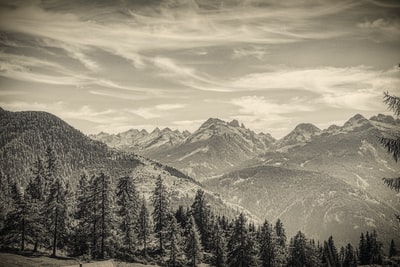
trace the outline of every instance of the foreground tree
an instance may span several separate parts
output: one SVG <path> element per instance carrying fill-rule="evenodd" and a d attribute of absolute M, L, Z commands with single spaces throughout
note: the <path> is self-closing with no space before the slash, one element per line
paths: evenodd
<path fill-rule="evenodd" d="M 259 253 L 262 267 L 271 267 L 276 266 L 275 263 L 276 248 L 277 246 L 275 243 L 276 238 L 275 240 L 273 233 L 272 228 L 267 220 L 265 220 L 261 228 L 259 237 L 260 251 Z"/>
<path fill-rule="evenodd" d="M 117 190 L 116 194 L 118 207 L 117 214 L 119 218 L 119 223 L 118 228 L 120 233 L 122 237 L 122 247 L 124 252 L 131 253 L 136 241 L 135 231 L 138 218 L 140 205 L 139 198 L 135 185 L 132 178 L 128 176 L 124 176 L 119 179 L 117 183 Z"/>
<path fill-rule="evenodd" d="M 381 144 L 387 149 L 388 153 L 392 155 L 395 161 L 398 162 L 400 155 L 400 134 L 398 131 L 395 136 L 389 137 L 381 137 L 380 140 Z M 386 92 L 384 94 L 384 102 L 393 113 L 395 117 L 400 117 L 400 98 L 396 96 L 390 95 Z M 383 178 L 385 184 L 387 184 L 391 188 L 399 192 L 400 190 L 400 177 L 393 178 Z"/>
<path fill-rule="evenodd" d="M 257 261 L 256 256 L 257 254 L 255 250 L 256 249 L 255 244 L 250 235 L 247 226 L 247 221 L 242 212 L 235 221 L 232 230 L 228 243 L 228 252 L 227 259 L 228 266 L 234 267 L 239 266 L 244 267 L 257 266 Z"/>
<path fill-rule="evenodd" d="M 45 190 L 48 190 L 46 197 L 44 210 L 48 217 L 47 220 L 47 229 L 51 230 L 52 240 L 52 256 L 55 257 L 58 246 L 60 249 L 63 244 L 62 239 L 66 237 L 67 229 L 68 213 L 67 192 L 64 180 L 59 173 L 59 164 L 54 152 L 49 146 L 46 152 L 46 177 Z"/>
<path fill-rule="evenodd" d="M 192 267 L 195 267 L 201 261 L 202 257 L 202 250 L 200 238 L 199 233 L 194 220 L 193 216 L 190 216 L 186 225 L 185 234 L 185 253 L 188 260 L 188 265 Z"/>
<path fill-rule="evenodd" d="M 159 251 L 162 256 L 164 249 L 164 237 L 169 224 L 169 198 L 168 193 L 160 175 L 159 175 L 156 182 L 156 186 L 152 198 L 152 202 L 154 210 L 153 211 L 154 230 L 159 240 Z"/>
<path fill-rule="evenodd" d="M 136 232 L 137 230 L 137 236 L 139 241 L 143 247 L 143 255 L 146 259 L 147 257 L 147 245 L 149 240 L 151 227 L 150 226 L 150 221 L 149 210 L 148 212 L 146 201 L 144 197 L 143 197 L 140 210 L 138 217 L 137 227 Z"/>

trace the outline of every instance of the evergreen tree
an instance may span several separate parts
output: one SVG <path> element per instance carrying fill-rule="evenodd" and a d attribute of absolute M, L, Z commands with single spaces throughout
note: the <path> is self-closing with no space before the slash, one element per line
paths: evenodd
<path fill-rule="evenodd" d="M 358 255 L 360 264 L 363 265 L 369 264 L 369 253 L 367 245 L 367 241 L 365 238 L 364 233 L 361 233 L 359 245 L 359 253 Z"/>
<path fill-rule="evenodd" d="M 328 267 L 329 266 L 336 267 L 340 267 L 339 259 L 338 255 L 337 250 L 334 244 L 333 238 L 331 235 L 328 240 L 324 242 L 323 255 L 323 263 L 326 263 Z"/>
<path fill-rule="evenodd" d="M 182 259 L 182 252 L 181 245 L 182 243 L 180 230 L 177 222 L 173 215 L 170 221 L 169 232 L 168 230 L 169 235 L 168 238 L 170 243 L 169 248 L 170 256 L 169 254 L 168 266 L 175 267 L 179 266 L 183 266 Z"/>
<path fill-rule="evenodd" d="M 44 188 L 46 191 L 46 198 L 44 204 L 45 205 L 44 209 L 47 216 L 47 229 L 50 231 L 52 243 L 52 257 L 56 256 L 56 250 L 62 246 L 61 239 L 65 236 L 67 231 L 66 227 L 67 216 L 68 216 L 67 212 L 68 206 L 66 192 L 65 183 L 64 179 L 58 174 L 59 168 L 58 161 L 53 150 L 49 146 L 46 151 L 46 180 Z"/>
<path fill-rule="evenodd" d="M 194 220 L 193 216 L 189 216 L 185 231 L 185 253 L 188 260 L 188 265 L 192 267 L 195 267 L 201 261 L 202 257 L 202 250 L 201 243 L 198 230 Z"/>
<path fill-rule="evenodd" d="M 286 266 L 288 254 L 286 245 L 287 239 L 285 231 L 283 224 L 280 219 L 278 219 L 275 224 L 274 228 L 275 232 L 276 240 L 275 245 L 276 243 L 275 254 L 275 263 L 277 267 L 281 267 Z"/>
<path fill-rule="evenodd" d="M 226 265 L 226 243 L 224 235 L 224 233 L 220 228 L 219 224 L 215 222 L 213 232 L 213 239 L 212 237 L 213 243 L 212 242 L 213 251 L 212 249 L 213 255 L 213 266 L 220 267 L 225 267 Z"/>
<path fill-rule="evenodd" d="M 187 208 L 186 211 L 182 205 L 180 205 L 175 213 L 175 217 L 178 223 L 182 229 L 185 229 L 186 227 L 186 223 L 188 220 L 188 212 Z"/>
<path fill-rule="evenodd" d="M 202 246 L 204 247 L 206 251 L 210 251 L 211 233 L 210 231 L 211 227 L 211 212 L 209 207 L 205 199 L 205 194 L 202 189 L 198 189 L 196 193 L 194 201 L 191 207 L 192 213 L 193 216 L 200 233 Z"/>
<path fill-rule="evenodd" d="M 397 255 L 397 252 L 394 240 L 392 238 L 389 250 L 389 258 L 391 258 Z"/>
<path fill-rule="evenodd" d="M 2 244 L 8 246 L 19 245 L 21 251 L 25 251 L 26 237 L 26 219 L 28 215 L 28 211 L 25 200 L 18 183 L 14 181 L 10 181 L 10 197 L 12 209 L 7 215 L 4 224 L 4 226 L 0 232 L 0 239 Z"/>
<path fill-rule="evenodd" d="M 147 257 L 147 245 L 149 240 L 150 234 L 150 222 L 149 213 L 146 205 L 146 201 L 144 197 L 143 197 L 139 214 L 138 218 L 137 229 L 137 236 L 139 241 L 143 246 L 143 254 L 146 259 Z"/>
<path fill-rule="evenodd" d="M 256 253 L 255 248 L 255 244 L 249 235 L 249 232 L 247 228 L 245 216 L 241 213 L 237 218 L 234 223 L 230 237 L 228 243 L 228 252 L 227 259 L 228 266 L 234 267 L 238 266 L 243 267 L 257 266 Z"/>
<path fill-rule="evenodd" d="M 275 256 L 276 252 L 275 250 L 277 246 L 274 241 L 275 240 L 276 240 L 273 235 L 272 227 L 270 225 L 266 219 L 264 223 L 261 228 L 259 239 L 260 248 L 260 252 L 259 253 L 261 262 L 261 266 L 266 267 L 271 267 L 276 266 L 275 263 Z"/>
<path fill-rule="evenodd" d="M 289 248 L 289 254 L 288 265 L 294 267 L 301 267 L 306 266 L 307 262 L 307 241 L 305 236 L 300 230 L 291 240 Z"/>
<path fill-rule="evenodd" d="M 397 132 L 394 137 L 380 137 L 379 141 L 387 150 L 389 154 L 391 154 L 396 162 L 398 162 L 400 155 L 400 132 Z M 384 94 L 384 102 L 388 107 L 394 114 L 394 116 L 398 118 L 400 115 L 400 97 L 396 96 L 390 95 L 386 92 Z M 392 178 L 383 178 L 385 184 L 389 186 L 392 189 L 398 192 L 400 191 L 400 177 L 396 177 Z M 400 222 L 400 215 L 396 215 L 397 218 Z"/>
<path fill-rule="evenodd" d="M 131 177 L 127 176 L 119 178 L 117 185 L 117 190 L 116 194 L 118 207 L 117 214 L 120 220 L 118 229 L 122 236 L 122 247 L 124 251 L 131 253 L 133 248 L 135 244 L 135 230 L 138 219 L 140 205 L 139 201 L 139 197 L 135 186 L 133 181 Z"/>
<path fill-rule="evenodd" d="M 169 197 L 165 186 L 160 175 L 159 175 L 156 182 L 156 186 L 153 194 L 152 201 L 153 207 L 154 209 L 152 214 L 154 223 L 154 230 L 159 240 L 159 251 L 162 256 L 164 249 L 164 237 L 166 234 L 166 230 L 169 224 L 168 219 L 169 221 Z"/>
<path fill-rule="evenodd" d="M 373 264 L 382 264 L 382 246 L 381 242 L 379 242 L 376 231 L 374 229 L 370 236 L 370 253 L 369 251 L 370 257 L 370 263 Z"/>
<path fill-rule="evenodd" d="M 76 193 L 76 208 L 74 213 L 75 225 L 73 231 L 74 231 L 73 250 L 73 255 L 77 256 L 81 256 L 89 253 L 90 245 L 90 229 L 93 209 L 89 187 L 89 180 L 86 174 L 81 174 L 80 178 Z"/>
<path fill-rule="evenodd" d="M 346 245 L 344 258 L 342 266 L 345 267 L 356 267 L 357 265 L 357 258 L 354 250 L 351 244 L 350 243 Z"/>

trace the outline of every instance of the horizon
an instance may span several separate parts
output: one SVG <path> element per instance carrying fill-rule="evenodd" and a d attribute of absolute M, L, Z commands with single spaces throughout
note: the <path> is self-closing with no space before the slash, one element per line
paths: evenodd
<path fill-rule="evenodd" d="M 368 120 L 375 116 L 382 115 L 390 117 L 394 119 L 394 120 L 399 119 L 394 116 L 388 112 L 383 113 L 378 113 L 368 117 L 361 113 L 357 113 L 350 117 L 346 119 L 342 120 L 342 122 L 337 124 L 331 124 L 325 127 L 320 127 L 312 122 L 308 122 L 304 121 L 297 124 L 290 130 L 281 137 L 277 137 L 273 135 L 267 131 L 256 131 L 250 127 L 247 127 L 245 122 L 240 121 L 235 119 L 227 120 L 215 117 L 211 117 L 203 120 L 197 127 L 194 131 L 190 131 L 186 129 L 181 130 L 179 129 L 173 128 L 169 126 L 162 127 L 156 126 L 153 128 L 130 128 L 124 131 L 118 132 L 110 132 L 102 131 L 95 133 L 85 133 L 82 129 L 76 128 L 78 130 L 82 132 L 87 136 L 94 135 L 102 134 L 115 135 L 133 130 L 138 130 L 139 132 L 145 130 L 149 134 L 153 132 L 157 129 L 161 131 L 168 129 L 171 131 L 175 131 L 177 130 L 181 133 L 186 131 L 192 134 L 199 130 L 204 123 L 209 120 L 212 119 L 220 120 L 227 124 L 236 120 L 239 123 L 240 127 L 243 126 L 247 129 L 256 133 L 257 134 L 270 134 L 274 139 L 279 140 L 283 138 L 287 135 L 291 133 L 298 125 L 303 124 L 310 124 L 316 126 L 319 130 L 323 131 L 327 129 L 331 126 L 337 126 L 341 127 L 348 121 L 355 116 L 360 115 Z M 14 111 L 5 109 L 0 106 L 0 109 L 11 112 L 48 112 L 41 110 L 20 110 Z M 75 127 L 67 121 L 64 121 L 73 127 Z M 50 112 L 49 113 L 58 117 L 57 115 Z"/>
<path fill-rule="evenodd" d="M 400 5 L 395 1 L 354 1 L 350 0 L 326 1 L 309 0 L 301 3 L 295 1 L 229 0 L 210 1 L 205 0 L 135 1 L 77 1 L 58 0 L 54 1 L 16 1 L 12 3 L 0 2 L 0 105 L 9 111 L 38 110 L 53 113 L 87 135 L 102 132 L 114 134 L 132 129 L 168 128 L 194 132 L 208 118 L 214 117 L 229 121 L 236 119 L 255 132 L 268 133 L 279 140 L 301 123 L 312 123 L 322 130 L 334 124 L 341 125 L 355 114 L 361 114 L 367 118 L 379 114 L 390 114 L 382 100 L 384 90 L 397 96 L 400 91 L 400 68 L 397 61 L 400 47 Z"/>

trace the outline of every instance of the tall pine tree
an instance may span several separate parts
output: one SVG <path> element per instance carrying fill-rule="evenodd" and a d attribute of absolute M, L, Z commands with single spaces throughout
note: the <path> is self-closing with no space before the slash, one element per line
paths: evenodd
<path fill-rule="evenodd" d="M 132 253 L 132 250 L 136 242 L 136 231 L 135 231 L 138 218 L 140 205 L 139 198 L 135 185 L 132 178 L 128 176 L 124 176 L 119 179 L 117 185 L 117 190 L 116 194 L 118 207 L 117 214 L 119 218 L 119 224 L 118 228 L 120 233 L 122 236 L 122 247 L 124 252 Z"/>
<path fill-rule="evenodd" d="M 190 216 L 186 225 L 185 234 L 185 253 L 188 260 L 188 266 L 194 267 L 198 265 L 200 262 L 202 258 L 202 250 L 201 243 L 198 230 L 194 220 L 193 216 Z"/>
<path fill-rule="evenodd" d="M 143 247 L 143 255 L 146 259 L 147 257 L 147 245 L 149 241 L 150 237 L 150 229 L 151 231 L 150 222 L 150 218 L 145 198 L 143 197 L 137 223 L 137 236 L 139 241 Z"/>
<path fill-rule="evenodd" d="M 257 266 L 257 261 L 256 257 L 257 255 L 254 241 L 249 234 L 247 226 L 247 220 L 242 212 L 236 219 L 233 226 L 228 243 L 228 255 L 227 253 L 228 261 L 227 259 L 228 266 L 234 267 L 238 266 L 243 267 Z"/>
<path fill-rule="evenodd" d="M 159 241 L 159 251 L 162 256 L 164 250 L 164 246 L 166 231 L 168 227 L 169 223 L 169 198 L 168 193 L 160 175 L 159 175 L 156 182 L 156 186 L 152 197 L 153 211 L 154 232 L 155 232 Z"/>
<path fill-rule="evenodd" d="M 275 261 L 276 249 L 277 245 L 275 243 L 274 232 L 273 234 L 272 228 L 267 220 L 265 220 L 260 230 L 259 242 L 260 252 L 259 252 L 261 264 L 262 267 L 272 267 L 276 266 Z"/>

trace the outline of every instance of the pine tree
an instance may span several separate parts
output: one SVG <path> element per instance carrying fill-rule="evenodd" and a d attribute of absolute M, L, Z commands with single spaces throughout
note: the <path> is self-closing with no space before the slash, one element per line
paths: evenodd
<path fill-rule="evenodd" d="M 212 249 L 213 257 L 213 266 L 220 267 L 225 267 L 226 265 L 226 243 L 224 235 L 224 233 L 220 228 L 219 224 L 215 223 L 214 225 L 212 243 L 213 251 Z"/>
<path fill-rule="evenodd" d="M 394 240 L 392 238 L 389 250 L 389 258 L 391 258 L 397 255 L 397 251 Z"/>
<path fill-rule="evenodd" d="M 368 254 L 369 254 L 367 246 L 367 242 L 364 236 L 364 233 L 361 233 L 359 245 L 359 261 L 361 265 L 364 265 L 369 264 L 369 258 Z"/>
<path fill-rule="evenodd" d="M 25 251 L 26 237 L 26 219 L 28 215 L 28 211 L 24 197 L 20 187 L 17 182 L 13 181 L 9 181 L 10 187 L 10 197 L 12 209 L 7 215 L 4 224 L 4 226 L 0 232 L 0 239 L 2 244 L 8 246 L 19 245 L 21 251 Z"/>
<path fill-rule="evenodd" d="M 57 248 L 63 244 L 59 241 L 66 233 L 66 223 L 68 214 L 67 213 L 67 206 L 66 191 L 64 179 L 60 176 L 58 172 L 59 168 L 58 161 L 53 150 L 48 146 L 46 153 L 46 181 L 44 189 L 46 190 L 46 199 L 44 203 L 45 207 L 44 208 L 45 212 L 48 216 L 47 223 L 47 228 L 50 232 L 52 241 L 52 256 L 55 257 L 56 255 Z"/>
<path fill-rule="evenodd" d="M 168 239 L 170 243 L 169 246 L 169 255 L 168 266 L 175 267 L 184 265 L 182 263 L 182 249 L 181 247 L 182 243 L 180 230 L 178 226 L 178 224 L 174 216 L 171 216 L 170 224 L 168 233 L 169 233 Z"/>
<path fill-rule="evenodd" d="M 89 253 L 90 243 L 90 237 L 91 215 L 93 211 L 90 192 L 89 187 L 89 180 L 86 174 L 81 174 L 79 182 L 75 198 L 76 198 L 76 209 L 74 214 L 75 224 L 74 230 L 73 253 L 74 256 L 81 256 Z"/>
<path fill-rule="evenodd" d="M 334 244 L 333 238 L 331 235 L 328 240 L 324 242 L 323 255 L 323 261 L 327 263 L 328 266 L 339 267 L 340 267 L 339 259 L 338 255 L 337 250 Z"/>
<path fill-rule="evenodd" d="M 156 182 L 156 186 L 153 194 L 152 201 L 153 207 L 154 209 L 152 214 L 154 223 L 154 230 L 159 240 L 159 251 L 162 256 L 164 249 L 164 237 L 166 234 L 166 230 L 169 224 L 169 215 L 168 217 L 169 209 L 169 197 L 165 186 L 160 175 L 159 175 Z"/>
<path fill-rule="evenodd" d="M 397 132 L 394 137 L 380 137 L 379 140 L 382 145 L 387 149 L 388 153 L 392 155 L 395 161 L 398 162 L 400 155 L 400 132 Z M 384 102 L 394 114 L 396 118 L 400 116 L 400 97 L 389 95 L 386 91 L 384 94 Z M 392 178 L 383 178 L 385 184 L 389 186 L 392 189 L 398 192 L 400 191 L 400 177 L 396 177 Z M 397 218 L 400 222 L 400 215 L 396 215 Z"/>
<path fill-rule="evenodd" d="M 227 259 L 228 266 L 234 267 L 238 266 L 243 267 L 257 266 L 256 253 L 255 248 L 255 244 L 250 237 L 245 216 L 241 213 L 237 218 L 234 223 L 230 237 L 228 243 L 228 252 Z"/>
<path fill-rule="evenodd" d="M 279 218 L 276 222 L 274 227 L 276 239 L 275 258 L 276 262 L 275 263 L 277 267 L 281 267 L 286 266 L 288 254 L 286 245 L 287 239 L 285 231 L 283 224 Z"/>
<path fill-rule="evenodd" d="M 120 219 L 119 227 L 119 231 L 122 235 L 122 244 L 123 250 L 129 252 L 127 253 L 132 253 L 132 250 L 135 244 L 135 230 L 138 219 L 140 205 L 139 201 L 139 197 L 135 186 L 131 177 L 125 176 L 126 177 L 121 177 L 118 181 L 116 194 L 118 207 L 117 214 Z"/>
<path fill-rule="evenodd" d="M 139 241 L 143 246 L 143 254 L 146 259 L 147 257 L 147 245 L 149 240 L 150 232 L 150 222 L 149 213 L 146 205 L 146 201 L 144 197 L 143 197 L 139 214 L 138 218 L 137 229 L 137 236 Z"/>
<path fill-rule="evenodd" d="M 189 216 L 185 231 L 185 253 L 188 260 L 188 265 L 192 267 L 195 267 L 201 261 L 202 257 L 202 250 L 201 243 L 198 230 L 194 220 L 193 216 Z"/>
<path fill-rule="evenodd" d="M 198 189 L 196 193 L 194 201 L 191 207 L 192 213 L 193 216 L 200 233 L 202 246 L 204 247 L 206 251 L 210 251 L 211 233 L 210 231 L 211 227 L 211 214 L 210 209 L 205 199 L 205 194 L 202 189 Z"/>
<path fill-rule="evenodd" d="M 289 254 L 288 265 L 290 266 L 297 267 L 301 267 L 306 266 L 307 260 L 307 241 L 305 236 L 300 230 L 291 240 L 289 248 Z"/>
<path fill-rule="evenodd" d="M 370 246 L 370 260 L 371 264 L 382 264 L 382 246 L 381 242 L 379 242 L 376 231 L 374 229 L 370 236 L 371 243 Z"/>
<path fill-rule="evenodd" d="M 342 266 L 345 267 L 356 267 L 357 265 L 357 260 L 355 252 L 351 244 L 350 243 L 346 245 L 344 258 Z"/>
<path fill-rule="evenodd" d="M 110 240 L 112 236 L 113 222 L 112 204 L 111 185 L 111 180 L 109 176 L 102 172 L 96 177 L 97 183 L 95 182 L 99 187 L 100 191 L 99 198 L 99 212 L 100 210 L 99 216 L 100 242 L 100 258 L 103 259 L 105 258 L 107 252 L 111 255 L 111 251 L 109 245 Z"/>
<path fill-rule="evenodd" d="M 275 239 L 273 234 L 272 227 L 268 222 L 269 221 L 265 220 L 261 228 L 259 239 L 260 248 L 260 252 L 259 253 L 261 262 L 261 266 L 266 267 L 271 267 L 276 266 L 275 263 L 276 248 L 277 246 L 274 241 L 277 240 Z"/>

